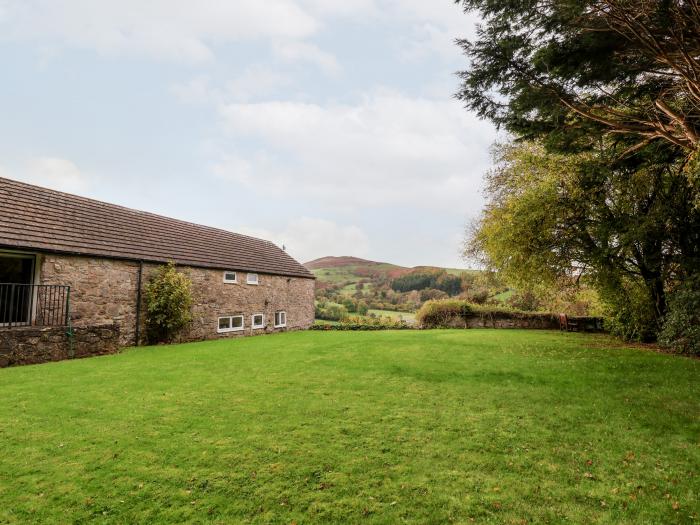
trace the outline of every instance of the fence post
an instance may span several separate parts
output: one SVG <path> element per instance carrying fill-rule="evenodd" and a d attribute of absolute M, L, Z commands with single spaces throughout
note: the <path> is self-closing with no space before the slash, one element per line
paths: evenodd
<path fill-rule="evenodd" d="M 69 327 L 70 321 L 70 286 L 68 286 L 66 292 L 65 316 L 65 325 Z"/>
<path fill-rule="evenodd" d="M 9 314 L 9 327 L 12 327 L 13 316 L 14 304 L 15 284 L 11 284 L 10 287 L 10 293 Z"/>

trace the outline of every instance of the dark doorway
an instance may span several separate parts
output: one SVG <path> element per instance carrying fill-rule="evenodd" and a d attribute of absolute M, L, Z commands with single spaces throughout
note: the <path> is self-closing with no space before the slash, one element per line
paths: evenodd
<path fill-rule="evenodd" d="M 34 264 L 34 257 L 0 253 L 0 324 L 28 324 L 31 319 L 31 308 L 33 291 L 31 286 L 33 282 Z"/>

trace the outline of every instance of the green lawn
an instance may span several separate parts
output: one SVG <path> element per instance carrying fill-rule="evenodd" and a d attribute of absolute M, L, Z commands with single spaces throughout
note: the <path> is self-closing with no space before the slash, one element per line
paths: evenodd
<path fill-rule="evenodd" d="M 370 523 L 616 523 L 643 524 L 699 523 L 700 490 L 700 361 L 619 347 L 603 337 L 547 332 L 468 330 L 342 333 L 307 332 L 127 351 L 117 356 L 0 370 L 0 523 Z"/>

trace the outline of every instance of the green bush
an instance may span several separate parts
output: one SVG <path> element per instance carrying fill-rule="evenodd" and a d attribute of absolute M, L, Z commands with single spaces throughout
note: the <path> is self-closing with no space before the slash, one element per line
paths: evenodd
<path fill-rule="evenodd" d="M 414 328 L 403 321 L 395 321 L 387 317 L 367 317 L 354 316 L 347 317 L 337 324 L 319 324 L 311 326 L 311 330 L 320 331 L 366 331 L 389 330 L 401 330 L 410 329 Z"/>
<path fill-rule="evenodd" d="M 651 342 L 656 341 L 659 328 L 655 309 L 643 284 L 633 281 L 624 282 L 618 288 L 606 287 L 601 289 L 601 298 L 604 305 L 605 321 L 605 327 L 610 333 L 628 341 Z"/>
<path fill-rule="evenodd" d="M 426 302 L 432 300 L 437 300 L 446 299 L 450 296 L 445 291 L 432 288 L 427 288 L 420 291 L 420 301 Z"/>
<path fill-rule="evenodd" d="M 331 321 L 340 321 L 348 317 L 348 309 L 342 305 L 333 303 L 320 303 L 316 305 L 315 314 L 316 319 Z"/>
<path fill-rule="evenodd" d="M 468 301 L 452 299 L 448 300 L 429 301 L 423 305 L 416 315 L 417 324 L 423 328 L 442 328 L 454 326 L 456 320 L 465 320 L 475 317 L 534 319 L 548 318 L 552 317 L 550 313 L 524 311 L 504 306 L 475 304 Z"/>
<path fill-rule="evenodd" d="M 366 302 L 362 300 L 358 301 L 356 309 L 357 314 L 361 316 L 367 315 L 369 308 Z"/>
<path fill-rule="evenodd" d="M 444 327 L 448 326 L 450 322 L 456 318 L 466 319 L 474 314 L 476 305 L 465 301 L 455 300 L 433 300 L 425 303 L 416 314 L 416 320 L 420 326 L 429 327 Z"/>
<path fill-rule="evenodd" d="M 144 289 L 144 300 L 146 312 L 146 333 L 149 343 L 170 342 L 181 329 L 191 321 L 191 308 L 192 304 L 191 287 L 192 283 L 186 275 L 177 271 L 173 263 L 159 268 Z"/>
<path fill-rule="evenodd" d="M 695 355 L 700 355 L 700 274 L 679 286 L 669 297 L 668 312 L 664 318 L 662 330 L 659 337 L 659 343 L 677 352 Z"/>

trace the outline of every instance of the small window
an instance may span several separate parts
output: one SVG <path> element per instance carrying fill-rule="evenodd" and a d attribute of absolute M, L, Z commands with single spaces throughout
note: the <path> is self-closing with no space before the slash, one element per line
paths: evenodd
<path fill-rule="evenodd" d="M 253 285 L 257 285 L 259 283 L 258 274 L 256 273 L 248 273 L 247 276 L 247 284 Z"/>
<path fill-rule="evenodd" d="M 281 311 L 275 313 L 275 327 L 277 328 L 286 326 L 286 312 Z"/>
<path fill-rule="evenodd" d="M 226 283 L 237 283 L 237 273 L 234 271 L 225 271 L 223 277 L 223 281 Z"/>
<path fill-rule="evenodd" d="M 218 320 L 218 327 L 217 332 L 220 333 L 231 332 L 236 331 L 240 331 L 244 329 L 244 320 L 243 316 L 232 316 L 220 317 Z"/>
<path fill-rule="evenodd" d="M 252 317 L 252 327 L 253 329 L 257 329 L 264 328 L 264 315 L 262 314 L 254 314 Z"/>

